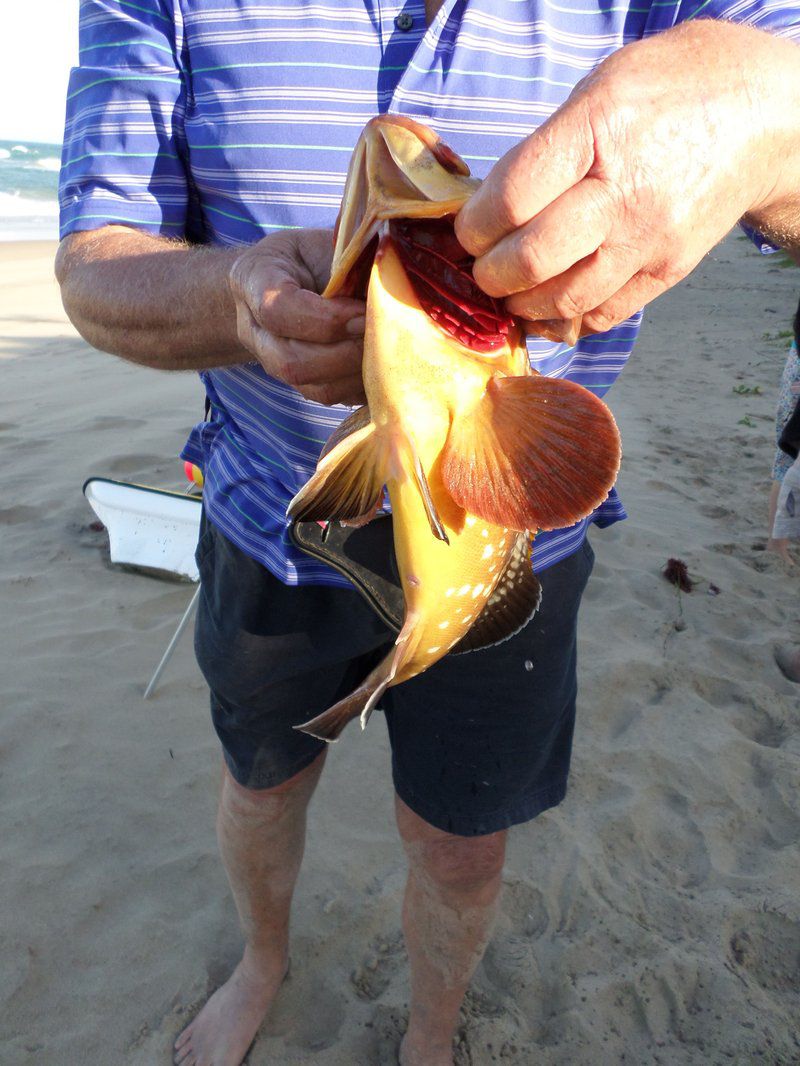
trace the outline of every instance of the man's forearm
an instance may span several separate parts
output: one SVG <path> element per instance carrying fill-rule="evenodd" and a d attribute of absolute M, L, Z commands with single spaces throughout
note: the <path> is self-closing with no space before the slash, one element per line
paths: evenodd
<path fill-rule="evenodd" d="M 63 240 L 56 259 L 56 271 L 66 312 L 80 333 L 93 346 L 134 362 L 160 369 L 188 370 L 246 362 L 252 357 L 238 340 L 235 303 L 228 284 L 229 270 L 242 249 L 191 246 L 117 225 L 94 231 L 73 234 Z"/>

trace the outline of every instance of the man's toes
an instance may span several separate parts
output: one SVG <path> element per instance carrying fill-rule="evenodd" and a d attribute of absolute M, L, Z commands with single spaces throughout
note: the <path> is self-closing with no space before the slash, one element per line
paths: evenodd
<path fill-rule="evenodd" d="M 192 1022 L 179 1034 L 174 1043 L 173 1048 L 176 1053 L 180 1051 L 189 1042 L 194 1026 L 194 1022 Z"/>
<path fill-rule="evenodd" d="M 194 1066 L 196 1059 L 191 1043 L 188 1040 L 179 1047 L 177 1041 L 174 1049 L 173 1062 L 174 1066 Z M 182 1034 L 181 1040 L 189 1034 Z"/>

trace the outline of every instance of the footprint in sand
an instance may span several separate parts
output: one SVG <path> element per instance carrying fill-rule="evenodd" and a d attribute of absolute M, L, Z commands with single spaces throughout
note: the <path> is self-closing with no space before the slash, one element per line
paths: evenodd
<path fill-rule="evenodd" d="M 796 997 L 800 981 L 800 923 L 778 913 L 768 911 L 761 913 L 741 913 L 728 923 L 728 958 L 732 965 L 746 973 L 764 989 Z"/>
<path fill-rule="evenodd" d="M 405 964 L 406 954 L 402 935 L 399 931 L 389 938 L 378 938 L 372 942 L 370 949 L 362 962 L 351 975 L 351 982 L 359 998 L 369 1001 L 377 1000 L 387 989 L 396 973 Z"/>
<path fill-rule="evenodd" d="M 163 455 L 147 454 L 135 454 L 121 456 L 107 461 L 105 467 L 112 475 L 122 475 L 126 476 L 135 475 L 142 476 L 146 473 L 148 477 L 152 477 L 153 473 L 163 466 L 164 459 Z"/>
<path fill-rule="evenodd" d="M 40 520 L 47 513 L 45 508 L 32 507 L 24 505 L 19 505 L 8 508 L 0 508 L 0 525 L 16 525 Z"/>
<path fill-rule="evenodd" d="M 766 696 L 760 699 L 744 690 L 742 685 L 724 678 L 697 674 L 691 680 L 692 688 L 704 701 L 728 715 L 731 725 L 747 738 L 762 746 L 773 748 L 780 747 L 789 734 L 789 727 L 785 721 L 772 712 Z"/>

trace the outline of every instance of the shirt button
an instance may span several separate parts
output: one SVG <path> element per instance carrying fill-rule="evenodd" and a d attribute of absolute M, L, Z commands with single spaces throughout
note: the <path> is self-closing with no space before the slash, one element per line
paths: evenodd
<path fill-rule="evenodd" d="M 413 17 L 407 12 L 403 12 L 396 17 L 395 22 L 396 27 L 401 31 L 406 32 L 410 30 L 413 27 L 414 21 Z"/>

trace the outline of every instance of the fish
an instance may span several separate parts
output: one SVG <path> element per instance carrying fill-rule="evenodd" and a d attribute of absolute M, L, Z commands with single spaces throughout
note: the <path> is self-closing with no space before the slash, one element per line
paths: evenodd
<path fill-rule="evenodd" d="M 386 690 L 424 672 L 447 654 L 477 650 L 509 638 L 529 622 L 540 602 L 541 590 L 530 561 L 536 532 L 569 526 L 590 514 L 608 495 L 620 464 L 620 436 L 611 412 L 600 399 L 574 382 L 541 376 L 530 367 L 522 323 L 476 286 L 471 274 L 472 259 L 456 240 L 454 217 L 478 185 L 463 160 L 429 128 L 404 116 L 380 115 L 368 122 L 352 155 L 335 234 L 331 278 L 322 295 L 367 295 L 362 378 L 368 403 L 351 414 L 331 436 L 310 479 L 289 503 L 288 516 L 301 521 L 365 523 L 379 510 L 386 490 L 391 504 L 394 546 L 405 606 L 402 628 L 386 656 L 346 698 L 296 728 L 328 742 L 336 740 L 349 722 L 360 715 L 362 729 Z"/>

